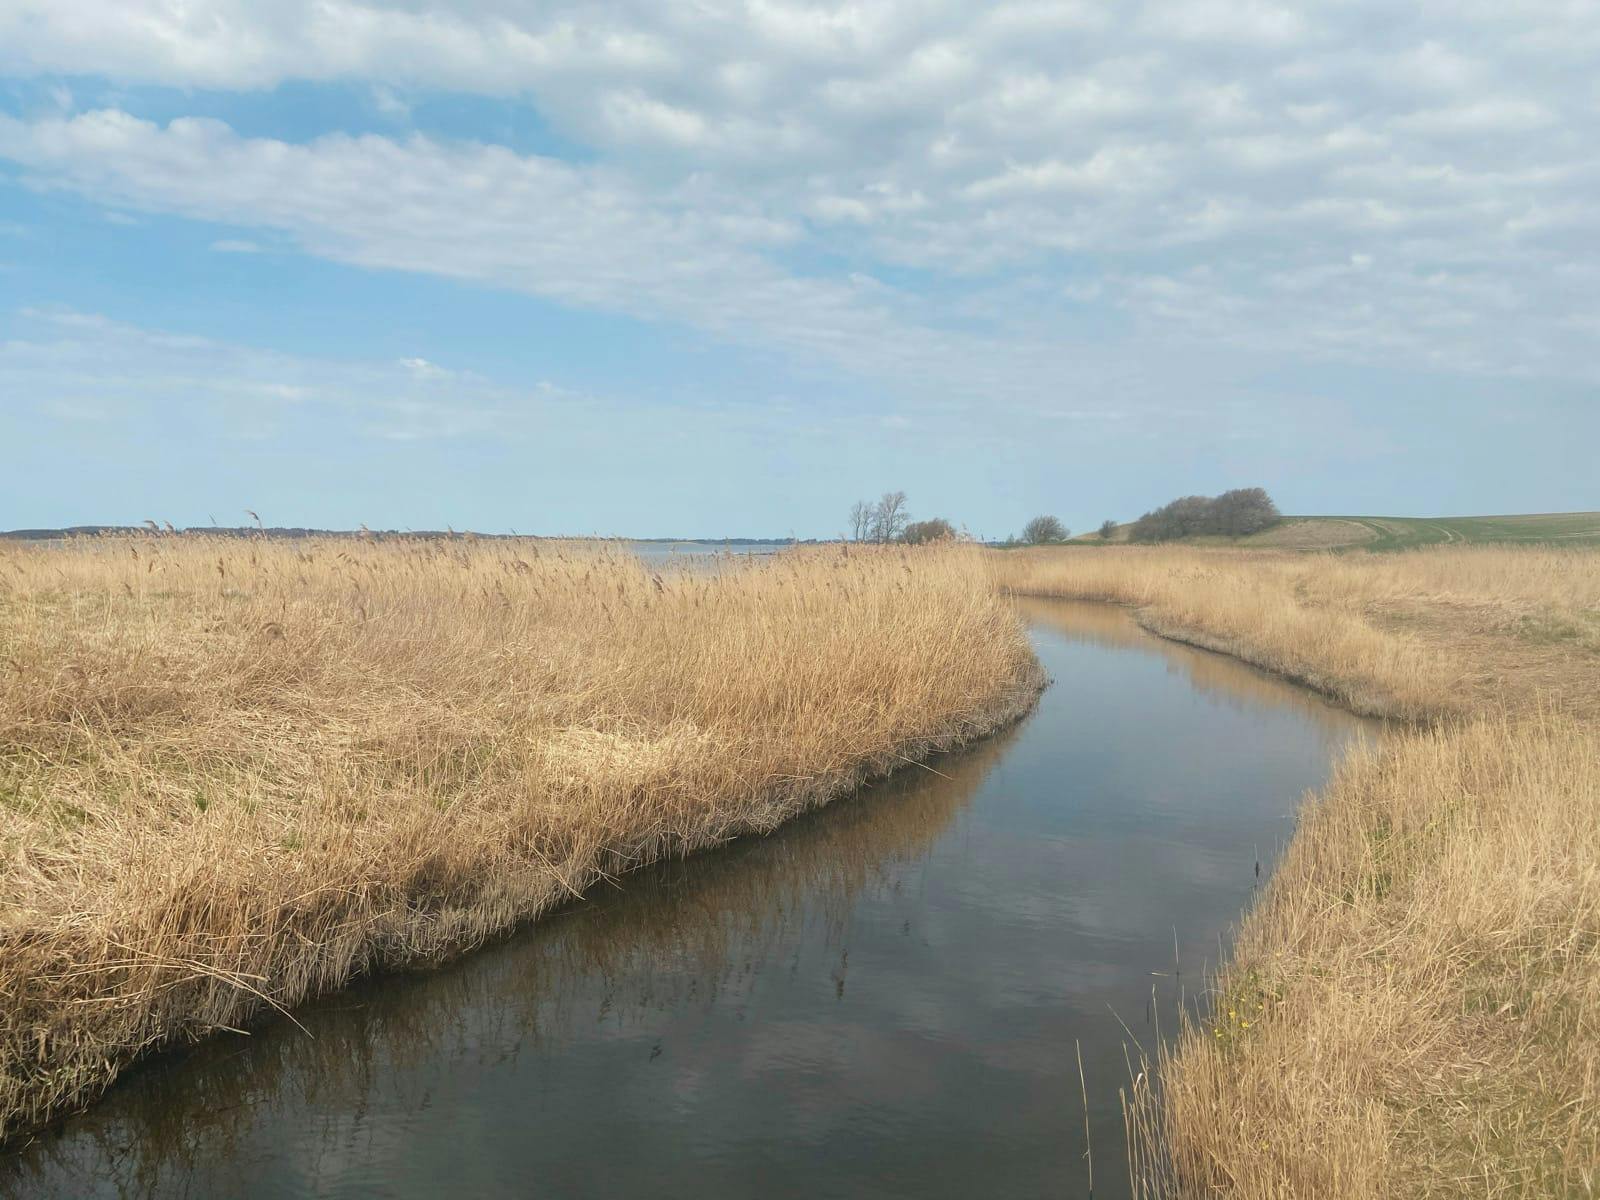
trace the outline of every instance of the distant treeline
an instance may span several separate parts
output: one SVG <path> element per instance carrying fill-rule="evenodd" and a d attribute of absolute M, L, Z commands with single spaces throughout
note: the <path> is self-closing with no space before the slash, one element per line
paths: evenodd
<path fill-rule="evenodd" d="M 844 540 L 884 544 L 927 545 L 959 540 L 971 541 L 973 537 L 944 517 L 936 517 L 915 521 L 910 520 L 907 494 L 902 490 L 884 492 L 877 502 L 858 500 L 849 511 L 849 531 Z M 1065 542 L 1071 533 L 1055 516 L 1043 515 L 1029 520 L 1020 540 L 1013 536 L 1002 543 L 992 542 L 984 544 L 1011 546 L 1024 542 L 1035 545 Z"/>
<path fill-rule="evenodd" d="M 266 527 L 262 526 L 162 528 L 149 523 L 140 526 L 117 525 L 85 525 L 56 528 L 35 528 L 0 531 L 0 537 L 19 540 L 51 540 L 108 535 L 163 533 L 176 536 L 204 536 L 287 539 L 324 538 L 404 539 L 496 539 L 535 536 L 512 533 L 503 534 L 448 530 L 340 530 L 300 527 Z M 795 544 L 795 538 L 703 537 L 649 537 L 608 539 L 651 544 L 780 545 Z M 554 540 L 569 540 L 560 536 Z"/>
<path fill-rule="evenodd" d="M 850 529 L 848 541 L 924 545 L 955 540 L 964 537 L 949 520 L 938 516 L 918 521 L 911 521 L 906 493 L 902 491 L 884 492 L 877 502 L 857 501 L 849 512 Z"/>
<path fill-rule="evenodd" d="M 1143 515 L 1132 526 L 1131 539 L 1140 542 L 1158 542 L 1205 535 L 1238 537 L 1262 531 L 1279 523 L 1282 517 L 1276 505 L 1264 489 L 1256 487 L 1230 490 L 1214 497 L 1194 496 L 1182 497 Z"/>
<path fill-rule="evenodd" d="M 506 534 L 483 534 L 427 530 L 407 531 L 339 530 L 299 527 L 274 527 L 252 526 L 224 527 L 215 526 L 178 528 L 170 526 L 162 528 L 148 522 L 144 525 L 85 525 L 57 528 L 41 528 L 0 531 L 0 538 L 24 540 L 45 540 L 112 535 L 150 534 L 247 538 L 300 539 L 316 537 L 444 539 L 465 537 L 492 538 L 515 536 Z"/>

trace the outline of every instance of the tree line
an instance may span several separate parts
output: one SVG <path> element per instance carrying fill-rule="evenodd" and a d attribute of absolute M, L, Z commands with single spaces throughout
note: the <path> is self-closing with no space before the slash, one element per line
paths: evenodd
<path fill-rule="evenodd" d="M 1212 497 L 1192 496 L 1178 498 L 1141 516 L 1131 527 L 1131 540 L 1138 542 L 1160 542 L 1202 535 L 1241 537 L 1273 527 L 1283 519 L 1276 505 L 1263 487 L 1233 489 Z M 858 500 L 849 511 L 849 537 L 856 542 L 922 544 L 954 539 L 959 535 L 951 522 L 941 517 L 912 521 L 905 491 L 884 492 L 877 501 Z M 1048 545 L 1067 541 L 1072 533 L 1056 516 L 1046 514 L 1029 519 L 1019 537 L 1008 537 L 1006 544 Z M 1097 530 L 1101 541 L 1112 541 L 1120 526 L 1108 518 Z"/>
<path fill-rule="evenodd" d="M 949 521 L 940 516 L 916 522 L 911 520 L 906 493 L 902 491 L 884 492 L 877 502 L 858 501 L 850 508 L 850 538 L 856 542 L 922 544 L 957 538 L 957 531 Z"/>
<path fill-rule="evenodd" d="M 919 521 L 912 521 L 905 491 L 885 492 L 876 502 L 863 500 L 855 502 L 849 513 L 849 536 L 852 541 L 884 544 L 893 543 L 917 545 L 958 538 L 956 527 L 948 520 L 939 516 Z M 1024 528 L 1021 540 L 1033 544 L 1046 544 L 1066 541 L 1071 531 L 1055 516 L 1043 515 L 1029 521 Z"/>

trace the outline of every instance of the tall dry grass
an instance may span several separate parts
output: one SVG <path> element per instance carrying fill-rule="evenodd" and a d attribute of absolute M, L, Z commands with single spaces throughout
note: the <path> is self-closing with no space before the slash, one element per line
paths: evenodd
<path fill-rule="evenodd" d="M 1262 900 L 1246 922 L 1205 1024 L 1189 1027 L 1160 1071 L 1159 1095 L 1146 1097 L 1144 1143 L 1161 1149 L 1140 1165 L 1146 1196 L 1330 1197 L 1575 1197 L 1600 1195 L 1600 735 L 1570 718 L 1533 718 L 1523 723 L 1486 718 L 1402 738 L 1376 757 L 1350 760 L 1307 813 Z"/>
<path fill-rule="evenodd" d="M 1338 1198 L 1595 1196 L 1600 1193 L 1600 667 L 1600 555 L 1584 551 L 1448 548 L 1381 557 L 1296 556 L 1134 548 L 998 557 L 996 573 L 1016 591 L 1129 602 L 1148 626 L 1306 680 L 1360 709 L 1420 722 L 1344 763 L 1324 795 L 1309 802 L 1286 854 L 1243 928 L 1203 1021 L 1190 1022 L 1134 1087 L 1129 1110 L 1133 1181 L 1142 1197 Z"/>
<path fill-rule="evenodd" d="M 393 980 L 350 1005 L 321 1006 L 308 1038 L 286 1024 L 256 1032 L 249 1055 L 226 1052 L 201 1056 L 181 1071 L 150 1073 L 132 1101 L 112 1102 L 94 1114 L 93 1137 L 118 1149 L 95 1159 L 96 1183 L 106 1194 L 132 1196 L 196 1195 L 219 1164 L 235 1163 L 263 1122 L 294 1124 L 308 1112 L 360 1112 L 377 1105 L 420 1119 L 436 1101 L 427 1071 L 416 1077 L 395 1065 L 429 1060 L 445 1071 L 473 1072 L 515 1046 L 562 1043 L 565 1030 L 594 1023 L 599 990 L 609 1019 L 625 1026 L 678 1002 L 692 1006 L 705 996 L 749 997 L 763 976 L 748 970 L 809 920 L 842 925 L 862 893 L 893 881 L 894 865 L 923 859 L 1007 750 L 1011 735 L 1005 732 L 938 764 L 938 774 L 909 770 L 814 820 L 797 820 L 775 837 L 746 839 L 718 854 L 662 864 L 625 888 L 610 890 L 574 918 L 536 922 L 513 950 L 484 970 L 460 970 L 427 981 Z M 0 1195 L 10 1183 L 23 1195 L 58 1196 L 85 1173 L 79 1138 L 47 1139 L 17 1160 L 14 1174 L 0 1156 Z M 345 1135 L 341 1122 L 319 1133 L 326 1149 Z M 525 977 L 525 988 L 505 976 Z"/>
<path fill-rule="evenodd" d="M 1600 556 L 1591 551 L 1493 547 L 1442 548 L 1379 556 L 1191 549 L 1179 547 L 1096 547 L 995 554 L 993 568 L 1002 587 L 1020 594 L 1109 601 L 1134 606 L 1143 625 L 1155 632 L 1225 652 L 1312 686 L 1361 713 L 1426 722 L 1506 704 L 1526 708 L 1540 695 L 1553 704 L 1588 709 L 1594 660 L 1582 652 L 1600 651 Z"/>
<path fill-rule="evenodd" d="M 147 1048 L 245 1022 L 370 970 L 447 955 L 577 894 L 600 878 L 775 825 L 904 763 L 983 735 L 1026 711 L 1041 682 L 1017 618 L 993 592 L 976 551 L 820 552 L 662 575 L 608 550 L 512 543 L 251 542 L 153 537 L 80 542 L 61 549 L 6 548 L 0 561 L 0 1137 L 90 1097 Z"/>

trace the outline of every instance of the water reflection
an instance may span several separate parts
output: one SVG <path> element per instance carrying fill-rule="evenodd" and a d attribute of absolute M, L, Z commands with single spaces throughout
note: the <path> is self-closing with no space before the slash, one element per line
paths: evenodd
<path fill-rule="evenodd" d="M 1309 690 L 1215 652 L 1156 637 L 1146 632 L 1134 621 L 1129 610 L 1111 604 L 1019 597 L 1014 601 L 1019 611 L 1035 628 L 1047 628 L 1078 641 L 1160 657 L 1199 692 L 1242 708 L 1289 708 L 1341 739 L 1352 725 L 1349 714 L 1332 706 Z"/>
<path fill-rule="evenodd" d="M 896 868 L 921 861 L 1017 734 L 1012 729 L 967 752 L 895 776 L 867 793 L 796 821 L 774 836 L 741 841 L 712 854 L 651 867 L 463 963 L 432 972 L 370 980 L 295 1015 L 305 1031 L 282 1022 L 245 1037 L 225 1037 L 135 1071 L 103 1104 L 76 1119 L 65 1137 L 49 1134 L 20 1154 L 0 1183 L 23 1183 L 30 1194 L 212 1195 L 261 1124 L 321 1114 L 313 1148 L 338 1142 L 381 1089 L 386 1105 L 422 1114 L 432 1103 L 430 1074 L 508 1066 L 554 1046 L 576 1024 L 591 1023 L 621 1035 L 650 1026 L 651 1014 L 728 1006 L 743 1021 L 757 981 L 768 972 L 796 969 L 777 949 L 802 937 L 837 945 L 855 899 L 865 889 L 902 886 Z M 848 958 L 841 954 L 834 991 L 842 999 L 848 984 Z"/>
<path fill-rule="evenodd" d="M 1143 1037 L 1152 982 L 1171 985 L 1175 937 L 1192 978 L 1250 894 L 1253 859 L 1289 831 L 1284 817 L 1361 723 L 1226 659 L 1147 638 L 1117 609 L 1029 603 L 1039 653 L 1056 681 L 1034 717 L 1009 734 L 896 779 L 764 838 L 642 873 L 513 938 L 438 972 L 371 981 L 297 1015 L 307 1032 L 283 1022 L 150 1064 L 62 1130 L 0 1163 L 0 1188 L 35 1196 L 258 1195 L 845 1196 L 1079 1195 L 1084 1167 L 1074 1043 L 1081 1043 L 1090 1082 L 1099 1196 L 1118 1195 L 1122 1018 Z"/>
<path fill-rule="evenodd" d="M 718 560 L 731 559 L 743 560 L 767 557 L 788 548 L 788 544 L 782 543 L 668 542 L 641 542 L 626 541 L 619 543 L 648 566 L 673 565 L 701 568 L 715 564 Z"/>

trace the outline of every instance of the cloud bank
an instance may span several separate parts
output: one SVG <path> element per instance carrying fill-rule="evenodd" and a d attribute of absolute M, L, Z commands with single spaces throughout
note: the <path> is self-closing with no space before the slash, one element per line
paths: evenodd
<path fill-rule="evenodd" d="M 424 133 L 251 138 L 206 115 L 155 123 L 128 106 L 0 118 L 0 158 L 33 187 L 72 190 L 120 212 L 171 214 L 219 225 L 215 248 L 237 252 L 269 242 L 358 267 L 428 273 L 758 344 L 950 403 L 1058 411 L 1126 384 L 1134 406 L 1160 388 L 1143 364 L 1231 354 L 1248 363 L 1355 363 L 1408 371 L 1596 383 L 1593 339 L 1600 329 L 1600 83 L 1600 9 L 1546 0 L 1509 8 L 1476 1 L 1415 6 L 1161 0 L 1123 5 L 1037 0 L 847 4 L 714 0 L 692 6 L 615 2 L 401 4 L 298 0 L 267 6 L 235 0 L 13 3 L 0 13 L 0 74 L 246 91 L 304 82 L 365 87 L 402 123 L 418 96 L 452 92 L 526 103 L 583 153 L 582 161 Z"/>

